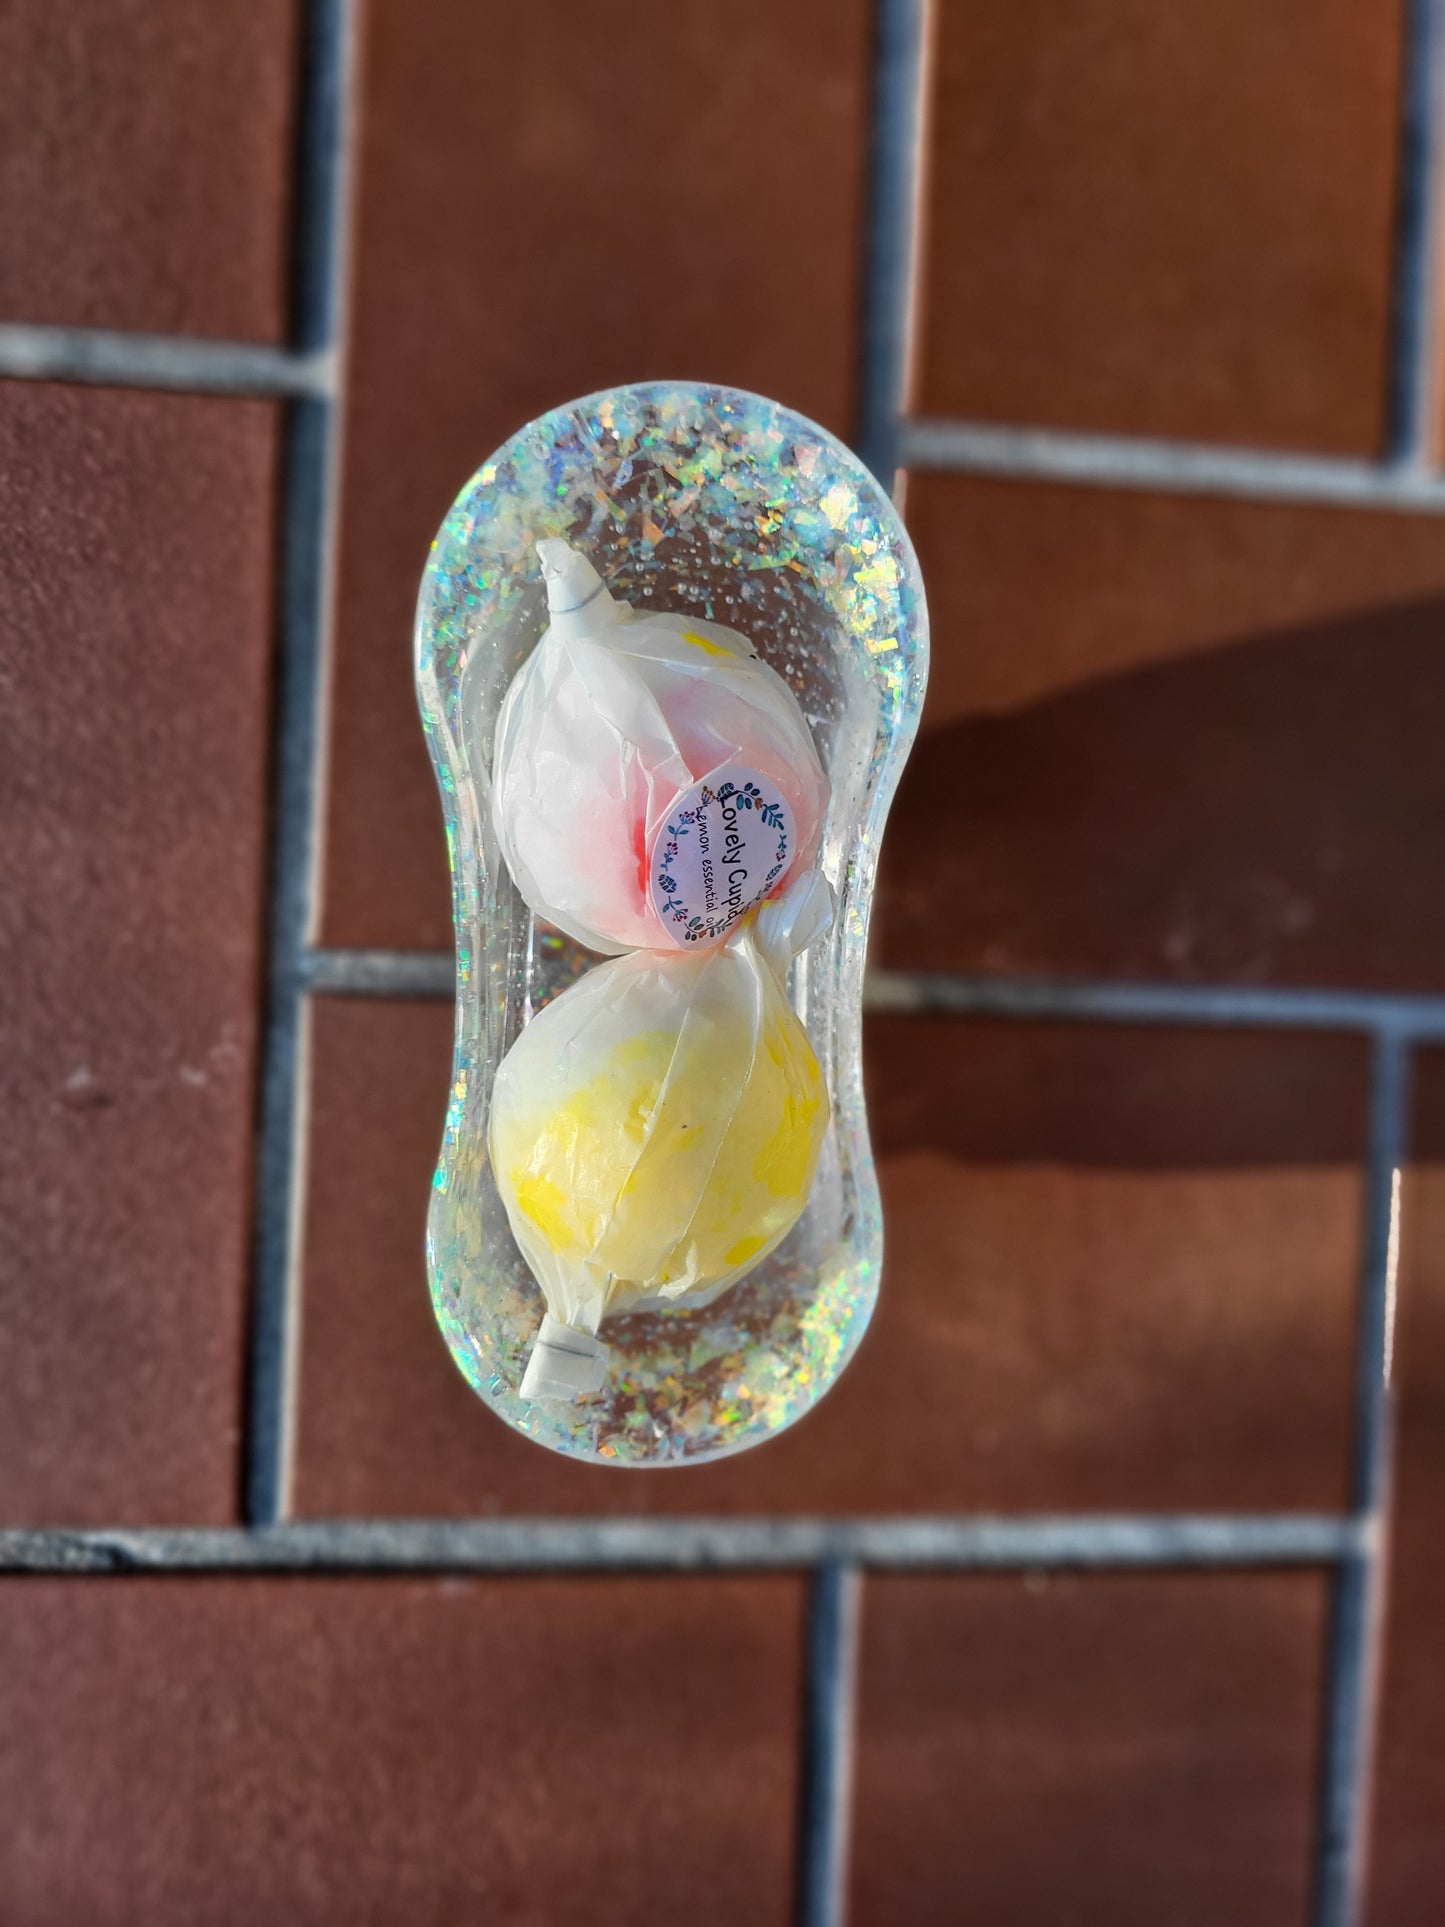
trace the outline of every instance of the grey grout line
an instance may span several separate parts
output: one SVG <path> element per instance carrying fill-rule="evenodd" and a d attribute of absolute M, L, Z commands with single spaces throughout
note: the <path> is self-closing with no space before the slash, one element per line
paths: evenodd
<path fill-rule="evenodd" d="M 349 165 L 348 131 L 353 102 L 357 29 L 355 0 L 303 0 L 302 93 L 296 173 L 298 193 L 292 252 L 293 331 L 300 349 L 340 359 L 347 297 Z"/>
<path fill-rule="evenodd" d="M 1377 462 L 931 418 L 906 419 L 891 429 L 871 398 L 886 388 L 899 394 L 906 378 L 907 302 L 865 317 L 865 379 L 858 440 L 860 455 L 885 480 L 897 469 L 1088 486 L 1224 496 L 1238 499 L 1439 514 L 1445 511 L 1445 480 L 1425 465 L 1430 387 L 1427 341 L 1412 349 L 1416 370 L 1395 401 L 1397 454 Z M 294 349 L 266 344 L 0 322 L 0 378 L 78 383 L 243 397 L 328 399 L 336 390 L 335 358 L 325 344 Z"/>
<path fill-rule="evenodd" d="M 877 1014 L 982 1016 L 1140 1024 L 1301 1029 L 1401 1035 L 1425 1042 L 1445 1040 L 1445 996 L 1402 993 L 1236 985 L 1131 983 L 1089 980 L 1057 980 L 874 969 L 865 978 L 865 1009 Z M 451 951 L 320 949 L 308 952 L 303 967 L 305 986 L 316 995 L 448 999 L 453 995 L 454 969 Z"/>
<path fill-rule="evenodd" d="M 916 325 L 932 0 L 872 0 L 874 18 L 856 446 L 861 459 L 891 497 L 898 498 L 900 425 L 909 400 Z M 855 1717 L 855 1642 L 861 1580 L 855 1555 L 828 1554 L 813 1575 L 806 1643 L 807 1694 L 803 1802 L 798 1813 L 799 1927 L 843 1927 L 850 1844 L 851 1735 Z"/>
<path fill-rule="evenodd" d="M 1445 1038 L 1445 996 L 1385 992 L 1207 984 L 1159 984 L 1089 980 L 1060 980 L 873 970 L 865 980 L 865 1008 L 882 1014 L 946 1014 L 1106 1022 L 1327 1030 L 1408 1036 L 1425 1042 Z"/>
<path fill-rule="evenodd" d="M 875 0 L 871 101 L 857 445 L 860 458 L 891 494 L 896 479 L 900 423 L 907 399 L 917 284 L 925 112 L 926 62 L 930 0 Z"/>
<path fill-rule="evenodd" d="M 845 1919 L 851 1813 L 859 1625 L 863 1577 L 856 1566 L 829 1561 L 813 1573 L 809 1602 L 799 1908 L 800 1927 L 842 1927 Z"/>
<path fill-rule="evenodd" d="M 905 469 L 1090 487 L 1227 497 L 1246 500 L 1440 514 L 1445 511 L 1445 480 L 1409 461 L 1374 462 L 999 425 L 934 419 L 912 419 L 901 426 L 900 462 Z"/>
<path fill-rule="evenodd" d="M 1362 1227 L 1356 1363 L 1357 1370 L 1353 1504 L 1365 1527 L 1356 1554 L 1341 1565 L 1334 1582 L 1315 1883 L 1314 1927 L 1352 1927 L 1362 1916 L 1378 1682 L 1392 1470 L 1392 1373 L 1401 1178 L 1408 1152 L 1410 1063 L 1409 1044 L 1386 1036 L 1376 1042 Z"/>
<path fill-rule="evenodd" d="M 1389 1505 L 1392 1464 L 1392 1386 L 1401 1180 L 1408 1152 L 1411 1072 L 1410 1049 L 1406 1041 L 1384 1037 L 1375 1046 L 1370 1106 L 1367 1178 L 1362 1215 L 1353 1506 L 1361 1516 L 1380 1516 Z"/>
<path fill-rule="evenodd" d="M 325 397 L 333 391 L 334 358 L 324 349 L 297 350 L 265 344 L 16 323 L 0 323 L 0 379 L 51 381 L 223 395 L 282 398 Z"/>
<path fill-rule="evenodd" d="M 862 459 L 885 480 L 900 465 L 910 470 L 1083 486 L 1218 495 L 1256 501 L 1328 505 L 1432 514 L 1445 512 L 1445 480 L 1424 464 L 1430 389 L 1427 342 L 1414 349 L 1415 371 L 1396 400 L 1398 454 L 1377 462 L 931 418 L 905 419 L 891 429 L 871 398 L 886 387 L 901 393 L 906 374 L 907 301 L 865 317 L 865 381 L 858 439 Z M 328 399 L 336 390 L 335 358 L 325 344 L 299 348 L 97 329 L 0 322 L 0 379 L 52 381 L 243 397 Z"/>
<path fill-rule="evenodd" d="M 434 1572 L 803 1570 L 831 1564 L 881 1570 L 962 1571 L 1248 1569 L 1325 1566 L 1359 1557 L 1369 1530 L 1352 1518 L 1317 1514 L 1181 1515 L 1078 1515 L 1054 1516 L 936 1516 L 732 1518 L 629 1518 L 292 1521 L 258 1528 L 0 1529 L 0 1570 L 83 1574 L 152 1573 L 322 1574 L 335 1571 Z"/>
<path fill-rule="evenodd" d="M 1435 309 L 1440 213 L 1439 152 L 1441 112 L 1445 102 L 1445 0 L 1408 0 L 1400 120 L 1399 182 L 1395 243 L 1395 280 L 1388 437 L 1391 460 L 1407 469 L 1425 473 L 1438 432 L 1435 355 Z"/>
<path fill-rule="evenodd" d="M 1401 1178 L 1409 1145 L 1410 1036 L 1439 1035 L 1403 1024 L 1376 1035 L 1360 1254 L 1353 1504 L 1365 1527 L 1358 1552 L 1338 1568 L 1333 1581 L 1312 1908 L 1313 1927 L 1357 1927 L 1364 1917 L 1391 1513 L 1393 1454 L 1392 1370 Z M 1405 494 L 1440 492 L 1429 461 L 1436 435 L 1435 306 L 1441 109 L 1445 104 L 1445 0 L 1409 0 L 1402 86 L 1400 180 L 1396 243 L 1395 308 L 1390 383 L 1389 458 Z"/>
<path fill-rule="evenodd" d="M 410 998 L 450 1000 L 454 992 L 454 957 L 452 951 L 415 950 L 311 949 L 304 961 L 305 988 L 317 995 Z"/>
<path fill-rule="evenodd" d="M 267 1523 L 282 1515 L 288 1476 L 292 1354 L 294 1245 L 302 1207 L 302 1162 L 297 1150 L 304 1138 L 308 1014 L 300 990 L 299 950 L 310 901 L 311 845 L 309 818 L 317 748 L 322 642 L 322 554 L 316 531 L 328 488 L 330 418 L 323 406 L 305 403 L 288 423 L 282 568 L 281 647 L 277 676 L 269 969 L 263 1046 L 250 1337 L 245 1516 L 251 1523 Z"/>
<path fill-rule="evenodd" d="M 244 1499 L 245 1516 L 253 1525 L 273 1522 L 284 1513 L 288 1486 L 295 1341 L 294 1277 L 304 1164 L 306 1010 L 302 972 L 310 930 L 315 852 L 315 817 L 334 536 L 338 420 L 330 400 L 311 398 L 294 402 L 288 423 L 283 518 L 273 788 L 269 960 L 261 1080 Z M 296 234 L 296 337 L 308 351 L 335 352 L 345 265 L 346 195 L 345 143 L 352 54 L 352 17 L 348 0 L 311 0 L 305 13 Z"/>
<path fill-rule="evenodd" d="M 1328 1671 L 1323 1729 L 1311 1914 L 1312 1927 L 1355 1927 L 1362 1917 L 1365 1863 L 1369 1830 L 1371 1754 L 1370 1733 L 1374 1718 L 1376 1657 L 1381 1580 L 1375 1555 L 1363 1553 L 1336 1570 L 1331 1591 L 1328 1639 Z"/>

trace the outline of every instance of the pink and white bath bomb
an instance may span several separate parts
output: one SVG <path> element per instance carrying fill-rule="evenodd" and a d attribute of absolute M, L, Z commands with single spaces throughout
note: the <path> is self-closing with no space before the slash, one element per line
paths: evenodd
<path fill-rule="evenodd" d="M 532 910 L 593 950 L 671 949 L 718 943 L 751 906 L 781 891 L 815 856 L 829 788 L 805 718 L 791 689 L 742 636 L 725 627 L 679 614 L 639 612 L 610 596 L 590 562 L 559 539 L 538 542 L 551 624 L 514 679 L 499 717 L 492 773 L 492 814 L 500 848 L 521 894 Z"/>

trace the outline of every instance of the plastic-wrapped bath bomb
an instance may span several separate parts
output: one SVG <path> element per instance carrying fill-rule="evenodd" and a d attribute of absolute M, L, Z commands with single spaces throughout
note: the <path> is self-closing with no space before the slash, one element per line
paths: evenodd
<path fill-rule="evenodd" d="M 803 712 L 788 685 L 731 629 L 678 614 L 637 612 L 610 596 L 589 561 L 557 538 L 537 544 L 547 589 L 551 625 L 512 683 L 499 718 L 492 772 L 492 813 L 499 844 L 518 889 L 531 908 L 588 947 L 602 952 L 706 946 L 721 940 L 754 904 L 775 894 L 812 861 L 829 790 Z"/>
<path fill-rule="evenodd" d="M 575 1397 L 601 1388 L 607 1349 L 596 1333 L 609 1313 L 706 1305 L 778 1245 L 805 1209 L 828 1119 L 828 1098 L 817 1058 L 781 987 L 789 959 L 824 929 L 832 915 L 831 892 L 814 872 L 739 926 L 722 946 L 684 955 L 635 952 L 597 967 L 542 1010 L 519 1036 L 496 1073 L 489 1128 L 492 1167 L 516 1240 L 542 1288 L 548 1311 L 521 1387 L 524 1397 Z"/>

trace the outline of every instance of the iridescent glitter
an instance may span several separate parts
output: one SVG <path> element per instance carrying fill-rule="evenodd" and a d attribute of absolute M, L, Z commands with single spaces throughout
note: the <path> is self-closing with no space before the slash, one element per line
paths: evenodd
<path fill-rule="evenodd" d="M 831 1386 L 859 1343 L 877 1297 L 882 1227 L 861 1086 L 861 998 L 867 922 L 879 833 L 923 701 L 928 627 L 915 558 L 890 502 L 852 454 L 819 427 L 762 397 L 711 386 L 651 384 L 598 394 L 534 421 L 485 464 L 463 491 L 439 532 L 422 584 L 416 636 L 418 694 L 447 819 L 458 952 L 456 1059 L 427 1236 L 435 1313 L 454 1356 L 473 1387 L 514 1428 L 567 1455 L 635 1465 L 701 1462 L 743 1449 L 791 1424 Z M 748 1278 L 707 1309 L 608 1321 L 614 1368 L 601 1393 L 572 1405 L 524 1402 L 516 1392 L 543 1310 L 542 1297 L 512 1239 L 486 1158 L 487 1105 L 497 1064 L 529 1016 L 599 960 L 527 913 L 508 877 L 491 832 L 488 784 L 494 722 L 512 676 L 547 620 L 533 543 L 557 535 L 586 551 L 615 594 L 637 605 L 689 611 L 743 631 L 797 692 L 833 787 L 818 860 L 841 899 L 833 930 L 795 967 L 789 992 L 827 1078 L 834 1114 L 808 1210 L 783 1245 Z"/>

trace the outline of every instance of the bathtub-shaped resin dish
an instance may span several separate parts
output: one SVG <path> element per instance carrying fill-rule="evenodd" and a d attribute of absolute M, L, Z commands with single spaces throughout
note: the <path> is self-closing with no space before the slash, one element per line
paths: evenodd
<path fill-rule="evenodd" d="M 854 1353 L 877 1301 L 883 1228 L 861 1081 L 861 1009 L 866 939 L 879 836 L 921 709 L 927 666 L 927 616 L 915 557 L 893 506 L 875 478 L 829 433 L 782 406 L 745 392 L 704 384 L 652 383 L 600 393 L 551 412 L 521 430 L 469 481 L 441 528 L 423 578 L 416 630 L 416 677 L 422 716 L 443 798 L 453 882 L 457 959 L 454 1073 L 428 1222 L 428 1260 L 435 1315 L 466 1379 L 505 1421 L 539 1443 L 576 1458 L 632 1465 L 699 1463 L 745 1449 L 791 1425 L 829 1389 Z M 518 1390 L 545 1310 L 541 1293 L 515 1243 L 487 1160 L 488 1110 L 495 1073 L 510 1044 L 538 1010 L 603 959 L 531 914 L 514 888 L 493 833 L 489 780 L 497 718 L 514 674 L 548 624 L 535 543 L 558 536 L 585 552 L 619 599 L 719 622 L 744 634 L 798 695 L 832 791 L 816 861 L 838 897 L 833 927 L 794 962 L 787 992 L 823 1067 L 832 1113 L 809 1203 L 791 1233 L 756 1269 L 704 1308 L 617 1316 L 603 1326 L 611 1361 L 602 1391 L 573 1402 L 522 1399 Z"/>

